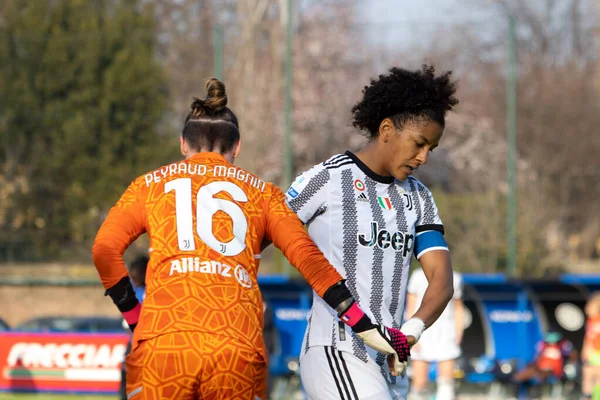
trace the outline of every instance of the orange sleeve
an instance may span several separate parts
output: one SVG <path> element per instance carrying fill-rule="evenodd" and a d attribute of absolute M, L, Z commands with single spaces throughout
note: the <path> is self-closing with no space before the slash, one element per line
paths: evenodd
<path fill-rule="evenodd" d="M 278 188 L 273 186 L 270 202 L 267 208 L 267 231 L 268 239 L 272 241 L 276 247 L 280 249 L 290 262 L 303 276 L 320 297 L 333 285 L 343 279 L 334 267 L 328 261 L 307 233 L 302 222 L 297 216 L 287 205 L 285 201 L 285 196 Z"/>
<path fill-rule="evenodd" d="M 134 181 L 121 197 L 114 207 L 110 210 L 95 239 L 92 251 L 92 258 L 105 289 L 112 287 L 128 274 L 123 258 L 124 252 L 133 241 L 146 231 L 145 224 L 145 211 L 144 204 L 141 198 L 141 185 L 139 181 Z"/>

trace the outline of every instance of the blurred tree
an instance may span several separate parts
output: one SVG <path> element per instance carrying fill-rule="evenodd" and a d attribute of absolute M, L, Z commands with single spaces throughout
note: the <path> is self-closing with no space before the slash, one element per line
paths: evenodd
<path fill-rule="evenodd" d="M 152 10 L 145 8 L 142 1 L 126 0 L 72 0 L 42 1 L 12 0 L 3 10 L 3 18 L 0 28 L 0 164 L 0 258 L 7 260 L 27 260 L 54 259 L 62 255 L 68 258 L 88 258 L 89 244 L 107 207 L 111 205 L 137 175 L 164 162 L 173 155 L 172 147 L 164 145 L 159 129 L 165 106 L 166 88 L 161 67 L 155 59 L 155 34 Z"/>
<path fill-rule="evenodd" d="M 518 151 L 521 159 L 526 160 L 528 174 L 520 174 L 519 206 L 529 211 L 526 220 L 537 223 L 537 235 L 544 238 L 541 244 L 547 248 L 544 259 L 551 265 L 562 264 L 593 257 L 596 240 L 600 237 L 600 187 L 597 172 L 600 168 L 600 136 L 594 133 L 600 123 L 600 116 L 596 111 L 600 105 L 600 94 L 597 88 L 599 59 L 594 34 L 598 27 L 593 2 L 586 0 L 567 0 L 559 2 L 551 0 L 526 1 L 522 0 L 497 0 L 493 8 L 497 20 L 506 20 L 509 15 L 516 16 L 518 28 Z M 483 51 L 479 55 L 480 71 L 484 71 L 480 87 L 488 87 L 475 94 L 473 103 L 479 114 L 488 116 L 492 122 L 492 130 L 503 136 L 505 131 L 505 107 L 490 107 L 501 95 L 504 74 L 504 60 L 498 60 L 491 56 L 492 51 Z M 519 252 L 527 252 L 523 245 L 527 233 L 519 228 Z M 505 47 L 503 31 L 495 48 Z M 533 265 L 522 265 L 523 273 L 540 263 L 540 259 Z M 569 240 L 575 237 L 581 240 Z"/>
<path fill-rule="evenodd" d="M 593 133 L 600 122 L 600 115 L 596 111 L 600 105 L 599 78 L 600 64 L 594 34 L 598 32 L 598 24 L 593 2 L 586 0 L 495 0 L 482 7 L 481 1 L 471 0 L 471 6 L 486 12 L 474 13 L 476 17 L 437 35 L 425 52 L 439 64 L 450 65 L 460 76 L 460 118 L 452 117 L 448 130 L 436 156 L 445 155 L 448 162 L 450 188 L 458 197 L 469 191 L 476 198 L 483 192 L 491 191 L 500 194 L 506 193 L 506 113 L 505 106 L 507 18 L 510 14 L 517 19 L 518 87 L 517 113 L 518 180 L 519 187 L 518 262 L 520 274 L 543 274 L 545 266 L 556 271 L 558 266 L 570 268 L 579 261 L 599 256 L 594 247 L 600 236 L 600 186 L 596 173 L 600 168 L 600 135 Z M 488 246 L 480 242 L 455 242 L 453 262 L 472 268 L 488 269 L 489 264 L 484 258 L 474 259 L 472 247 Z M 471 213 L 472 220 L 489 220 L 488 229 L 507 229 L 493 222 L 493 212 Z M 499 234 L 500 248 L 505 248 L 504 236 Z M 497 266 L 502 270 L 501 250 Z M 500 200 L 497 206 L 505 208 Z"/>

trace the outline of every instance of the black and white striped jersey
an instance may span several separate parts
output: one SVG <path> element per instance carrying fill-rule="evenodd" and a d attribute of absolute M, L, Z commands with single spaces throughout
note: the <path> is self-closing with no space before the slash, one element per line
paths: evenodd
<path fill-rule="evenodd" d="M 437 231 L 443 233 L 443 226 L 438 214 L 437 207 L 429 190 L 415 178 L 410 177 L 403 182 L 374 173 L 350 151 L 333 157 L 298 176 L 286 192 L 288 204 L 308 227 L 309 234 L 330 262 L 346 280 L 347 286 L 362 308 L 372 320 L 387 326 L 401 328 L 409 269 L 413 254 L 418 258 L 426 252 L 437 249 L 447 249 L 444 243 L 428 240 L 428 232 Z M 385 357 L 369 349 L 341 322 L 334 311 L 320 298 L 315 293 L 303 346 L 303 354 L 310 346 L 333 346 L 340 350 L 350 352 L 367 363 L 370 359 L 386 369 Z"/>

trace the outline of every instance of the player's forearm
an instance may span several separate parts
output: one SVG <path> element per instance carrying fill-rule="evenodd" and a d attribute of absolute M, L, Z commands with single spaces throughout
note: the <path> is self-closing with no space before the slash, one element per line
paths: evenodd
<path fill-rule="evenodd" d="M 92 258 L 102 282 L 103 285 L 106 290 L 105 295 L 110 296 L 114 303 L 122 314 L 132 331 L 134 330 L 139 318 L 141 310 L 141 306 L 135 295 L 135 292 L 131 284 L 123 259 L 123 255 L 124 251 L 127 246 L 126 239 L 117 233 L 113 237 L 107 229 L 107 225 L 103 225 L 97 236 L 92 249 Z"/>
<path fill-rule="evenodd" d="M 122 255 L 114 244 L 110 243 L 110 241 L 100 239 L 102 240 L 96 240 L 92 249 L 92 258 L 100 278 L 105 289 L 109 289 L 119 282 L 122 278 L 127 276 L 127 272 Z"/>
<path fill-rule="evenodd" d="M 335 269 L 325 258 L 316 245 L 300 243 L 292 247 L 293 249 L 288 252 L 289 256 L 288 258 L 291 264 L 295 266 L 302 275 L 319 296 L 323 297 L 325 291 L 338 282 L 342 281 L 343 277 Z"/>
<path fill-rule="evenodd" d="M 444 310 L 454 294 L 453 273 L 448 251 L 440 250 L 436 250 L 427 253 L 421 256 L 420 261 L 424 272 L 428 281 L 428 285 L 419 308 L 413 317 L 420 319 L 424 323 L 425 327 L 429 327 L 437 320 Z"/>
<path fill-rule="evenodd" d="M 123 257 L 124 252 L 133 241 L 144 231 L 144 227 L 135 215 L 125 210 L 117 208 L 112 208 L 97 234 L 92 249 L 92 258 L 95 266 L 102 281 L 103 286 L 108 289 L 117 284 L 123 277 L 127 276 L 127 272 Z"/>
<path fill-rule="evenodd" d="M 422 320 L 426 327 L 431 326 L 439 317 L 445 309 L 453 294 L 452 282 L 449 284 L 445 283 L 433 284 L 430 283 L 425 293 L 420 307 L 414 315 L 414 317 Z"/>
<path fill-rule="evenodd" d="M 280 249 L 284 255 L 289 261 L 302 275 L 319 296 L 322 297 L 327 290 L 335 284 L 343 279 L 342 277 L 328 261 L 306 232 L 300 220 L 296 216 L 291 216 L 280 221 L 274 230 L 273 241 L 276 247 Z"/>

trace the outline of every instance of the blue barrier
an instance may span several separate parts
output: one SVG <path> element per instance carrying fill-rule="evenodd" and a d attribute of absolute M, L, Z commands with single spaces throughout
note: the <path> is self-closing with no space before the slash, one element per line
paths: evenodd
<path fill-rule="evenodd" d="M 271 374 L 277 376 L 284 375 L 290 372 L 290 363 L 297 362 L 301 347 L 304 333 L 307 325 L 307 317 L 312 301 L 312 292 L 309 286 L 302 280 L 293 280 L 281 275 L 267 275 L 259 277 L 259 283 L 265 301 L 268 302 L 274 313 L 274 322 L 277 332 L 277 342 L 274 350 L 270 355 L 270 362 L 269 369 Z"/>
<path fill-rule="evenodd" d="M 550 326 L 558 328 L 580 351 L 583 339 L 585 318 L 582 310 L 590 293 L 600 289 L 600 275 L 582 275 L 566 274 L 554 279 L 532 279 L 520 280 L 510 279 L 502 274 L 464 274 L 464 303 L 469 315 L 469 325 L 466 329 L 462 345 L 463 357 L 470 366 L 471 372 L 467 374 L 467 380 L 474 382 L 488 381 L 493 378 L 492 369 L 501 364 L 510 365 L 512 369 L 521 367 L 533 359 L 536 344 Z M 271 356 L 271 374 L 278 375 L 289 373 L 288 364 L 297 360 L 301 347 L 306 324 L 306 318 L 312 302 L 312 292 L 304 281 L 279 275 L 265 275 L 258 278 L 265 299 L 273 308 L 279 341 L 276 351 Z"/>

